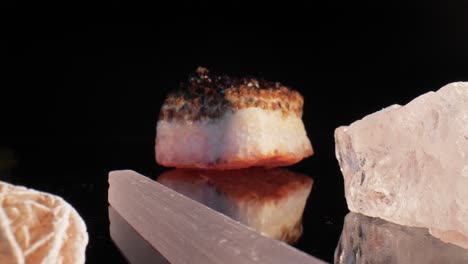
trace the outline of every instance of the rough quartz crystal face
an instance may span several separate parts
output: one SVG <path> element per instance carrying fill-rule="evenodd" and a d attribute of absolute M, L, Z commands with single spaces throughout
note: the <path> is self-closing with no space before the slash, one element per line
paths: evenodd
<path fill-rule="evenodd" d="M 396 223 L 410 226 L 427 227 L 433 235 L 449 242 L 468 248 L 468 83 L 451 83 L 436 92 L 430 92 L 420 96 L 404 106 L 394 105 L 367 116 L 346 127 L 340 127 L 335 130 L 336 153 L 344 178 L 346 199 L 350 210 L 370 216 L 382 218 Z"/>
<path fill-rule="evenodd" d="M 368 217 L 361 214 L 353 213 L 349 213 L 345 219 L 344 225 L 340 240 L 335 252 L 335 258 L 334 263 L 338 264 L 367 263 L 384 263 L 389 264 L 412 263 L 468 263 L 468 250 L 451 244 L 445 243 L 431 236 L 425 228 L 409 227 L 396 224 L 377 218 Z"/>

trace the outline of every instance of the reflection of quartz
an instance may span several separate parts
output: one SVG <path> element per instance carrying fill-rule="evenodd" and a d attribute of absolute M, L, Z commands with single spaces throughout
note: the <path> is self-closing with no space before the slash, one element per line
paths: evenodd
<path fill-rule="evenodd" d="M 403 226 L 388 222 L 382 219 L 369 217 L 356 213 L 350 213 L 346 216 L 343 229 L 339 243 L 335 251 L 335 263 L 387 263 L 385 264 L 397 263 L 468 263 L 468 250 L 462 248 L 448 243 L 445 243 L 431 236 L 426 228 L 420 228 Z"/>
<path fill-rule="evenodd" d="M 115 211 L 115 209 L 109 206 L 110 235 L 114 242 L 125 256 L 128 261 L 133 264 L 146 264 L 170 263 L 154 248 L 128 223 Z"/>
<path fill-rule="evenodd" d="M 183 170 L 179 169 L 170 171 L 163 174 L 158 178 L 158 182 L 182 194 L 232 218 L 256 230 L 266 236 L 291 243 L 295 242 L 302 235 L 302 214 L 313 183 L 312 179 L 303 175 L 283 169 L 250 168 L 241 170 L 224 171 L 206 170 Z"/>

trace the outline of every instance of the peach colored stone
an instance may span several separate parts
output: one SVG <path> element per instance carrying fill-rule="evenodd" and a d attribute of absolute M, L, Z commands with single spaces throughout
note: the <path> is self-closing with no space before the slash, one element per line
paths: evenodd
<path fill-rule="evenodd" d="M 46 193 L 9 184 L 4 182 L 0 182 L 0 263 L 23 264 L 41 263 L 46 264 L 80 264 L 85 262 L 85 249 L 88 242 L 88 237 L 85 224 L 76 211 L 60 197 Z"/>

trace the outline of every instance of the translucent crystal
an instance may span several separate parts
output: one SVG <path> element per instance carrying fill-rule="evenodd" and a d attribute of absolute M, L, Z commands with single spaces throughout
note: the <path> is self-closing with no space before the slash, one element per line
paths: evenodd
<path fill-rule="evenodd" d="M 109 206 L 109 217 L 110 225 L 109 227 L 110 235 L 113 241 L 131 264 L 165 264 L 169 262 L 138 233 L 134 228 L 119 215 L 115 209 Z"/>
<path fill-rule="evenodd" d="M 468 248 L 468 83 L 452 83 L 435 92 L 424 94 L 404 106 L 395 105 L 384 109 L 355 122 L 347 127 L 340 127 L 335 130 L 336 153 L 344 178 L 346 199 L 350 210 L 370 216 L 382 218 L 399 224 L 429 228 L 432 234 L 444 240 Z"/>
<path fill-rule="evenodd" d="M 109 173 L 109 201 L 111 205 L 133 228 L 171 263 L 224 263 L 228 264 L 233 263 L 324 263 L 319 260 L 295 249 L 285 243 L 263 236 L 249 228 L 230 218 L 184 196 L 179 193 L 135 172 L 128 171 L 114 171 Z"/>
<path fill-rule="evenodd" d="M 389 264 L 412 263 L 468 263 L 468 250 L 451 244 L 442 242 L 429 234 L 426 228 L 409 227 L 396 224 L 377 218 L 372 218 L 356 213 L 349 213 L 345 219 L 344 225 L 340 240 L 335 252 L 335 259 L 334 263 L 338 264 L 367 263 L 384 263 Z"/>

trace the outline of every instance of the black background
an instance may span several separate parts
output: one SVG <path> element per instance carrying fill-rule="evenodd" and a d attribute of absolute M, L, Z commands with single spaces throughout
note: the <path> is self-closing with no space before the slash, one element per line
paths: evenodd
<path fill-rule="evenodd" d="M 404 104 L 422 93 L 437 89 L 450 82 L 468 80 L 468 5 L 448 3 L 405 4 L 401 6 L 377 6 L 369 4 L 346 6 L 335 3 L 327 5 L 304 4 L 274 12 L 233 4 L 220 8 L 235 10 L 234 14 L 215 11 L 206 16 L 190 10 L 198 5 L 185 3 L 179 8 L 185 10 L 166 19 L 157 18 L 163 11 L 156 12 L 152 21 L 133 20 L 121 15 L 102 23 L 92 23 L 84 20 L 44 22 L 40 19 L 30 21 L 19 19 L 5 28 L 2 54 L 4 67 L 0 94 L 1 104 L 0 147 L 12 150 L 18 162 L 7 181 L 60 195 L 75 206 L 86 222 L 90 233 L 87 259 L 89 263 L 98 263 L 104 255 L 110 263 L 124 263 L 123 258 L 109 239 L 107 212 L 107 172 L 116 169 L 132 169 L 154 178 L 163 170 L 154 162 L 154 137 L 158 113 L 166 92 L 175 87 L 200 65 L 216 73 L 235 75 L 254 75 L 273 81 L 279 81 L 300 91 L 305 97 L 304 122 L 315 151 L 315 155 L 290 168 L 310 176 L 316 181 L 304 215 L 304 236 L 296 247 L 331 263 L 347 209 L 343 191 L 343 181 L 334 154 L 333 129 L 395 103 Z"/>

